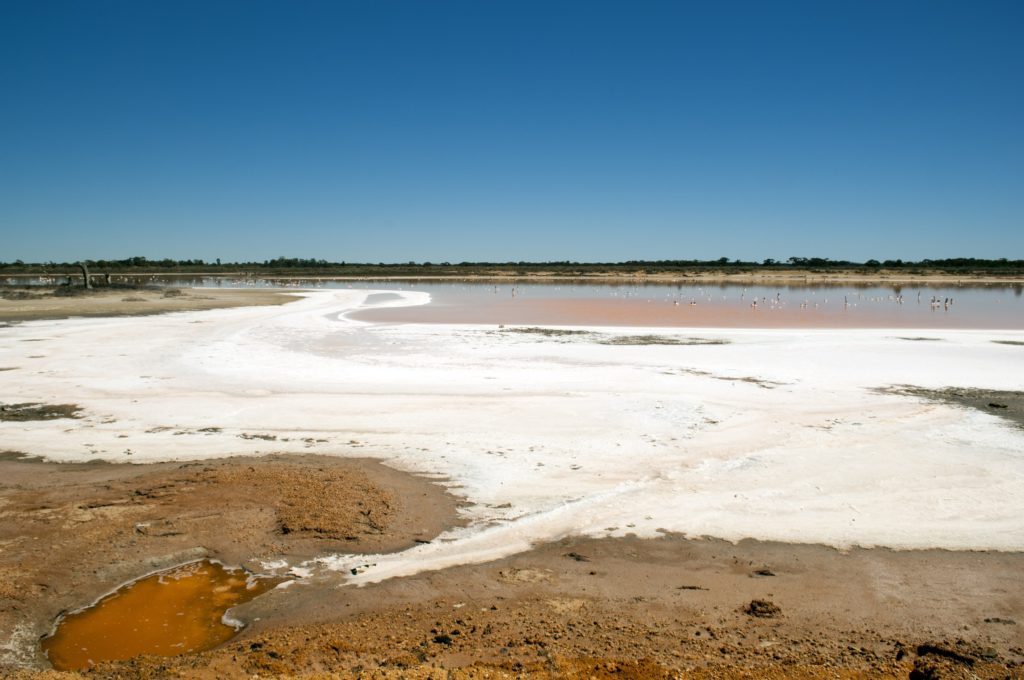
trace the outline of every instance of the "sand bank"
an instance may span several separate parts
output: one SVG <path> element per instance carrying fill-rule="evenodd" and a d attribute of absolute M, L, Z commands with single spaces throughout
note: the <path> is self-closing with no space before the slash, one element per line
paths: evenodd
<path fill-rule="evenodd" d="M 279 291 L 259 290 L 192 289 L 113 289 L 99 288 L 88 291 L 76 289 L 5 288 L 0 290 L 0 322 L 14 322 L 44 319 L 60 319 L 72 317 L 101 317 L 146 315 L 170 312 L 191 311 L 247 306 L 279 305 L 294 300 L 294 296 Z M 71 293 L 55 295 L 54 290 Z"/>

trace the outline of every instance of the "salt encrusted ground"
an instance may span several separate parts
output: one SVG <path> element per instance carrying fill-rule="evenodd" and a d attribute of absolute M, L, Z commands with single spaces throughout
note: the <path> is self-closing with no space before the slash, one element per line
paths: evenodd
<path fill-rule="evenodd" d="M 241 309 L 140 318 L 24 323 L 0 331 L 0 446 L 64 460 L 159 461 L 277 452 L 383 458 L 391 466 L 440 475 L 467 499 L 466 526 L 388 556 L 308 558 L 323 551 L 247 548 L 238 541 L 256 530 L 254 522 L 220 532 L 201 523 L 210 513 L 172 503 L 167 512 L 197 516 L 195 527 L 138 535 L 102 518 L 110 484 L 70 488 L 64 467 L 6 461 L 50 476 L 4 482 L 8 520 L 80 540 L 86 529 L 112 534 L 52 566 L 36 554 L 51 544 L 15 529 L 3 556 L 47 573 L 8 572 L 29 585 L 6 602 L 0 629 L 0 673 L 26 665 L 25 677 L 45 677 L 35 642 L 58 608 L 89 602 L 112 579 L 141 576 L 139 564 L 174 558 L 173 545 L 309 576 L 231 612 L 249 625 L 237 640 L 209 653 L 172 659 L 143 658 L 90 671 L 96 678 L 180 674 L 200 678 L 338 673 L 342 676 L 491 677 L 827 677 L 1016 677 L 1021 663 L 1021 553 L 863 550 L 840 553 L 815 543 L 1019 550 L 1021 491 L 1020 368 L 1021 332 L 972 332 L 580 329 L 365 325 L 345 320 L 344 313 L 363 304 L 366 292 L 319 292 L 284 308 Z M 384 486 L 420 515 L 448 524 L 451 513 L 428 505 L 394 479 Z M 21 512 L 7 501 L 25 499 L 50 479 L 65 502 Z M 268 504 L 237 509 L 263 517 L 276 502 L 242 484 L 230 492 Z M 150 476 L 162 466 L 93 466 L 98 474 Z M 687 540 L 675 532 L 650 540 L 659 530 L 793 542 Z M 751 602 L 763 598 L 782 611 L 773 619 L 750 616 Z M 371 297 L 375 305 L 426 302 L 425 295 Z M 156 512 L 145 495 L 138 512 Z M 948 386 L 982 388 L 955 394 Z"/>
<path fill-rule="evenodd" d="M 1024 363 L 1022 347 L 992 341 L 1024 339 L 1024 333 L 1003 331 L 928 331 L 931 342 L 914 341 L 906 330 L 759 330 L 590 328 L 591 334 L 555 335 L 510 332 L 493 326 L 375 326 L 345 319 L 344 312 L 361 307 L 368 291 L 322 291 L 290 305 L 144 317 L 30 322 L 2 329 L 0 371 L 0 403 L 75 403 L 83 408 L 81 419 L 0 423 L 1 448 L 38 454 L 57 461 L 104 460 L 141 462 L 206 458 L 260 452 L 312 452 L 379 457 L 399 469 L 440 475 L 471 504 L 464 511 L 470 523 L 439 541 L 380 559 L 335 557 L 302 566 L 361 570 L 356 580 L 371 581 L 453 565 L 496 559 L 566 535 L 653 536 L 663 532 L 850 546 L 1024 550 L 1024 432 L 995 415 L 877 391 L 893 385 L 1021 390 Z M 600 341 L 635 334 L 722 341 L 715 344 L 617 345 Z M 426 303 L 426 295 L 404 292 L 381 305 Z"/>

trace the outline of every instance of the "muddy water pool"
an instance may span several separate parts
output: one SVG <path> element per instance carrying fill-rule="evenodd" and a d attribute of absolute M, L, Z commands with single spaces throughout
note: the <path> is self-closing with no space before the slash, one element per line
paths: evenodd
<path fill-rule="evenodd" d="M 56 670 L 84 669 L 103 661 L 125 659 L 140 655 L 172 656 L 209 649 L 227 641 L 239 631 L 241 625 L 224 618 L 229 609 L 252 599 L 276 586 L 282 580 L 255 576 L 239 568 L 230 568 L 209 559 L 190 563 L 150 575 L 121 587 L 89 607 L 69 614 L 59 619 L 54 634 L 43 640 L 42 649 Z"/>

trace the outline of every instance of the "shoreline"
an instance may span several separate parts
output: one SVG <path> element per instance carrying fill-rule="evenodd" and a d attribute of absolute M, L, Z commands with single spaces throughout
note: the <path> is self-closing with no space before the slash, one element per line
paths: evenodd
<path fill-rule="evenodd" d="M 468 281 L 485 283 L 489 281 L 627 283 L 721 283 L 741 285 L 858 285 L 862 284 L 897 285 L 930 284 L 991 285 L 1024 286 L 1024 276 L 1017 274 L 1010 275 L 936 272 L 918 273 L 887 271 L 882 272 L 787 270 L 763 273 L 749 272 L 693 271 L 664 273 L 624 272 L 603 272 L 576 274 L 537 271 L 520 273 L 514 270 L 497 269 L 484 273 L 404 274 L 362 274 L 356 275 L 316 273 L 262 272 L 242 269 L 234 272 L 133 272 L 129 271 L 111 272 L 112 276 L 129 279 L 140 278 L 165 279 L 200 278 L 227 279 L 240 278 L 257 280 L 304 281 Z M 0 274 L 0 279 L 64 278 L 65 274 Z M 71 275 L 73 280 L 81 276 L 77 272 Z"/>
<path fill-rule="evenodd" d="M 653 284 L 720 283 L 735 285 L 846 285 L 874 284 L 885 285 L 935 284 L 944 285 L 996 285 L 1019 286 L 1024 285 L 1024 276 L 964 276 L 949 274 L 917 275 L 826 274 L 800 273 L 773 275 L 710 273 L 666 274 L 598 274 L 590 275 L 528 274 L 507 274 L 426 276 L 420 275 L 390 276 L 251 276 L 250 278 L 273 280 L 328 280 L 351 281 L 465 281 L 485 283 L 491 281 L 507 281 L 542 283 L 546 282 L 617 283 Z"/>

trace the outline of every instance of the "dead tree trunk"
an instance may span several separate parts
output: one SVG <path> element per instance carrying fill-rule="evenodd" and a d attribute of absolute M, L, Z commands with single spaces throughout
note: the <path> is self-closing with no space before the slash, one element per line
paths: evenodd
<path fill-rule="evenodd" d="M 87 265 L 83 261 L 77 264 L 81 268 L 84 280 L 84 287 L 87 289 L 92 289 L 92 285 L 91 283 L 90 276 Z"/>

